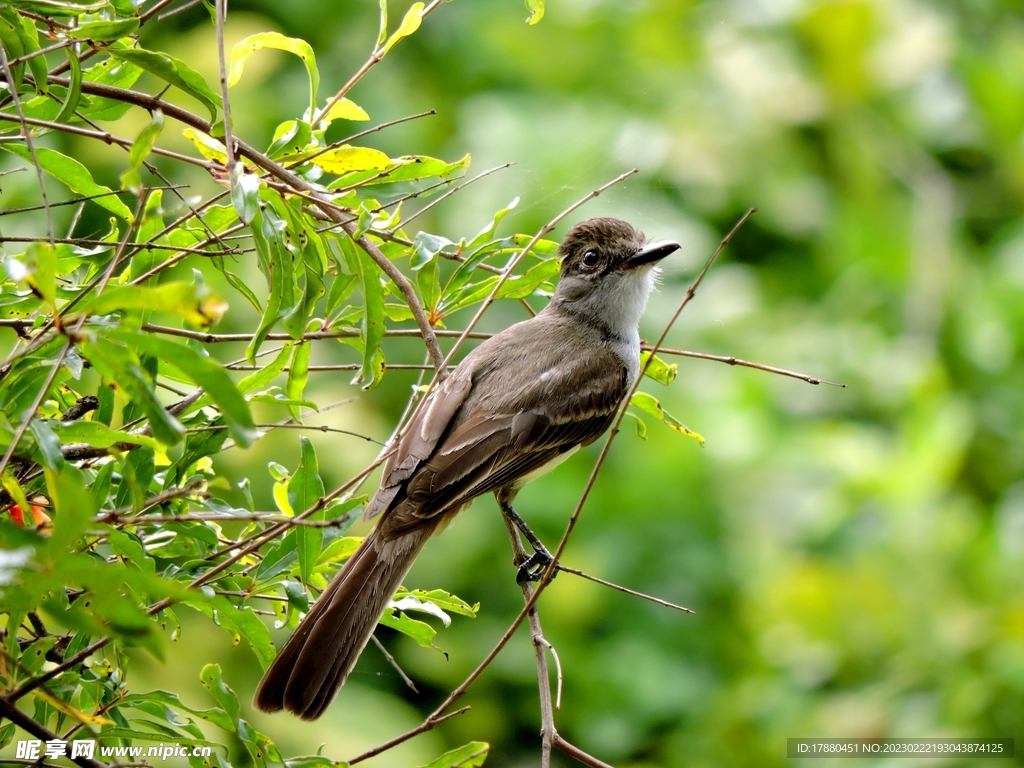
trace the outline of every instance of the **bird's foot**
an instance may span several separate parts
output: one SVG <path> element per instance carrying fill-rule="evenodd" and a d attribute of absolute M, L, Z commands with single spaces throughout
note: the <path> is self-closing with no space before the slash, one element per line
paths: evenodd
<path fill-rule="evenodd" d="M 521 584 L 540 580 L 543 574 L 554 558 L 545 547 L 541 546 L 529 558 L 519 565 L 516 578 L 517 583 Z"/>

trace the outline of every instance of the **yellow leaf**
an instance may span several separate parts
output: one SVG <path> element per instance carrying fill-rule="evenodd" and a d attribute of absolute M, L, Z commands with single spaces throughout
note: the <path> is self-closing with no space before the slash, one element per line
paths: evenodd
<path fill-rule="evenodd" d="M 382 152 L 374 149 L 346 145 L 332 150 L 310 160 L 316 165 L 329 173 L 336 174 L 342 174 L 355 171 L 378 170 L 388 167 L 392 162 L 389 157 Z"/>
<path fill-rule="evenodd" d="M 422 13 L 425 7 L 424 2 L 416 2 L 409 9 L 405 15 L 399 27 L 387 42 L 384 47 L 382 55 L 386 54 L 399 40 L 412 34 L 420 27 L 422 19 Z"/>
<path fill-rule="evenodd" d="M 191 141 L 197 148 L 204 158 L 217 162 L 226 163 L 227 158 L 225 146 L 206 134 L 191 128 L 187 128 L 183 130 L 183 135 Z"/>
<path fill-rule="evenodd" d="M 98 715 L 89 715 L 65 703 L 54 697 L 44 690 L 38 688 L 31 691 L 34 695 L 61 712 L 83 723 L 99 725 L 114 724 L 114 721 Z"/>
<path fill-rule="evenodd" d="M 273 497 L 277 506 L 282 513 L 290 517 L 295 515 L 288 498 L 288 479 L 276 482 L 273 488 Z"/>
<path fill-rule="evenodd" d="M 343 119 L 353 121 L 366 121 L 370 119 L 369 115 L 360 107 L 349 99 L 343 97 L 338 102 L 334 104 L 326 115 L 320 121 L 332 121 L 336 119 Z"/>

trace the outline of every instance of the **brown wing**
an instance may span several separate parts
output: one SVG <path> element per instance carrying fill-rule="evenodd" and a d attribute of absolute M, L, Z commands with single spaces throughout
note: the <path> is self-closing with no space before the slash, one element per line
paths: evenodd
<path fill-rule="evenodd" d="M 459 368 L 428 396 L 427 400 L 410 422 L 402 436 L 384 463 L 379 489 L 368 504 L 363 519 L 371 519 L 389 507 L 401 489 L 403 485 L 432 453 L 441 437 L 454 421 L 457 413 L 464 403 L 472 387 L 472 381 L 469 371 Z"/>
<path fill-rule="evenodd" d="M 626 390 L 627 378 L 625 367 L 613 355 L 602 351 L 566 356 L 545 371 L 545 378 L 528 383 L 518 382 L 513 374 L 509 381 L 476 381 L 473 387 L 490 393 L 484 397 L 473 396 L 463 420 L 440 440 L 433 452 L 391 497 L 392 503 L 383 525 L 388 532 L 401 533 L 423 524 L 424 520 L 457 508 L 479 495 L 503 488 L 539 469 L 565 451 L 592 442 L 607 429 Z M 502 376 L 501 369 L 495 369 L 487 378 Z"/>

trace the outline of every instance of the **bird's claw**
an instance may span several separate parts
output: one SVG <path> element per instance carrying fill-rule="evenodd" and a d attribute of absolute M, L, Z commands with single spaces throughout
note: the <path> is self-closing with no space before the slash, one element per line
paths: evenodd
<path fill-rule="evenodd" d="M 542 547 L 534 552 L 531 556 L 520 565 L 517 572 L 516 581 L 518 584 L 539 581 L 543 574 L 554 558 L 547 549 Z"/>

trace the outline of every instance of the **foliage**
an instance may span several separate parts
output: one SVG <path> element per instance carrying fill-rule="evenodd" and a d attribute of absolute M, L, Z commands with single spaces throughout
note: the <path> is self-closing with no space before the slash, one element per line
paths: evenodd
<path fill-rule="evenodd" d="M 357 493 L 366 472 L 328 492 L 314 443 L 304 435 L 294 470 L 272 460 L 274 512 L 259 511 L 247 479 L 233 486 L 212 461 L 227 450 L 283 438 L 275 427 L 299 426 L 322 405 L 306 394 L 313 343 L 342 343 L 359 360 L 353 385 L 368 393 L 386 382 L 385 338 L 411 326 L 437 349 L 434 333 L 452 314 L 502 299 L 520 300 L 550 292 L 558 267 L 552 241 L 496 233 L 507 207 L 475 236 L 453 239 L 407 228 L 402 206 L 455 186 L 469 168 L 469 155 L 452 162 L 415 154 L 394 157 L 341 134 L 369 114 L 341 93 L 323 103 L 315 53 L 306 42 L 274 32 L 254 33 L 232 46 L 226 88 L 244 79 L 246 59 L 268 47 L 298 55 L 307 70 L 310 98 L 303 111 L 280 122 L 264 152 L 250 147 L 225 123 L 223 99 L 199 72 L 179 57 L 145 47 L 145 25 L 163 3 L 143 12 L 130 3 L 88 5 L 16 3 L 2 9 L 6 86 L 0 147 L 37 172 L 41 186 L 32 235 L 20 251 L 9 242 L 4 257 L 0 325 L 18 334 L 0 366 L 0 439 L 3 650 L 1 715 L 32 701 L 33 736 L 47 740 L 89 729 L 105 747 L 170 740 L 185 746 L 217 746 L 212 757 L 189 757 L 190 764 L 335 765 L 322 755 L 284 759 L 272 739 L 249 725 L 218 664 L 205 664 L 199 678 L 217 706 L 198 710 L 170 691 L 139 692 L 130 682 L 128 649 L 139 648 L 162 660 L 166 637 L 178 639 L 182 611 L 193 610 L 226 632 L 236 647 L 244 642 L 264 669 L 276 651 L 264 615 L 290 630 L 361 540 L 345 534 L 367 498 Z M 438 630 L 410 614 L 425 613 L 449 626 L 451 613 L 474 617 L 478 608 L 441 589 L 400 591 L 380 622 L 430 649 Z M 253 310 L 244 358 L 231 363 L 212 351 L 230 307 L 249 303 Z M 102 184 L 90 150 L 69 152 L 61 138 L 66 133 L 121 146 L 120 191 Z M 371 63 L 375 64 L 418 28 L 428 9 L 416 2 L 391 34 L 383 1 L 380 35 Z M 170 181 L 188 163 L 209 173 L 206 199 L 186 196 Z M 432 761 L 431 766 L 480 765 L 489 747 L 476 741 Z M 104 126 L 149 112 L 134 140 L 113 139 Z M 174 120 L 193 153 L 170 152 L 162 146 Z M 231 271 L 244 262 L 255 263 L 266 289 Z M 256 423 L 256 404 L 264 404 L 284 420 Z M 187 95 L 206 111 L 200 116 L 177 105 L 177 95 Z M 227 733 L 241 751 L 197 725 L 196 718 Z M 101 224 L 106 235 L 83 235 L 84 221 Z M 0 750 L 16 736 L 9 726 L 0 732 Z"/>
<path fill-rule="evenodd" d="M 421 164 L 401 165 L 391 185 L 368 181 L 380 160 L 414 154 L 455 166 L 468 150 L 474 171 L 515 160 L 511 168 L 428 210 L 404 230 L 424 258 L 395 261 L 419 295 L 433 290 L 432 253 L 442 282 L 457 266 L 448 258 L 517 194 L 523 199 L 500 223 L 502 232 L 533 232 L 575 197 L 634 165 L 642 170 L 630 183 L 603 195 L 586 214 L 610 213 L 682 243 L 647 311 L 647 338 L 656 337 L 685 283 L 719 236 L 751 204 L 758 207 L 667 343 L 801 370 L 850 385 L 843 391 L 696 360 L 682 361 L 670 388 L 651 387 L 667 411 L 708 439 L 704 449 L 648 421 L 647 442 L 623 433 L 586 504 L 565 563 L 693 607 L 696 617 L 679 616 L 562 574 L 542 598 L 546 637 L 558 648 L 565 675 L 560 729 L 600 757 L 617 765 L 784 765 L 785 738 L 792 736 L 1022 736 L 1021 554 L 1024 552 L 1020 91 L 1024 20 L 1003 0 L 755 0 L 527 3 L 542 24 L 525 27 L 523 4 L 507 0 L 445 3 L 328 111 L 330 143 L 349 138 L 320 164 L 328 180 L 345 173 L 382 204 L 432 181 L 401 181 Z M 341 252 L 310 317 L 353 336 L 298 343 L 279 320 L 254 355 L 261 371 L 242 359 L 272 293 L 238 217 L 251 222 L 270 193 L 244 154 L 233 197 L 209 182 L 209 170 L 153 151 L 143 159 L 198 201 L 226 193 L 203 213 L 212 233 L 190 219 L 164 248 L 131 252 L 188 209 L 138 160 L 152 135 L 154 147 L 221 164 L 226 154 L 216 124 L 205 131 L 98 93 L 97 84 L 157 93 L 170 81 L 110 52 L 131 26 L 79 28 L 80 68 L 60 50 L 13 64 L 27 118 L 96 131 L 76 111 L 136 149 L 135 155 L 85 136 L 33 133 L 41 165 L 51 149 L 79 161 L 90 178 L 62 169 L 68 184 L 44 168 L 50 202 L 101 193 L 85 205 L 73 235 L 88 242 L 55 244 L 54 280 L 49 280 L 45 214 L 39 209 L 0 218 L 19 291 L 0 293 L 5 323 L 47 314 L 75 298 L 66 277 L 95 258 L 105 262 L 137 221 L 135 166 L 149 201 L 130 241 L 133 281 L 172 258 L 179 260 L 138 284 L 227 298 L 215 332 L 237 332 L 247 341 L 203 344 L 207 314 L 197 294 L 191 320 L 175 313 L 140 320 L 196 330 L 182 347 L 203 348 L 231 374 L 257 424 L 278 423 L 296 411 L 305 421 L 387 440 L 425 357 L 420 343 L 388 333 L 414 330 L 408 303 L 383 281 L 384 376 L 375 387 L 345 386 L 339 376 L 372 383 L 380 368 L 373 349 L 367 359 L 363 271 Z M 241 716 L 287 753 L 352 756 L 418 723 L 490 648 L 523 602 L 509 581 L 507 541 L 488 500 L 429 545 L 408 585 L 440 586 L 483 606 L 477 620 L 456 620 L 431 639 L 445 657 L 410 638 L 381 632 L 421 693 L 412 693 L 371 649 L 325 721 L 313 725 L 261 717 L 246 708 L 261 666 L 240 629 L 213 629 L 209 619 L 179 602 L 156 637 L 178 632 L 183 639 L 161 644 L 167 663 L 136 647 L 90 659 L 91 676 L 119 675 L 130 661 L 129 696 L 172 689 L 190 708 L 222 707 L 197 681 L 212 662 L 238 693 Z M 378 4 L 233 0 L 227 26 L 226 73 L 234 42 L 272 31 L 310 45 L 326 90 L 338 89 L 404 19 L 404 6 L 381 34 Z M 536 759 L 536 679 L 526 638 L 518 636 L 463 700 L 473 709 L 411 742 L 395 764 L 424 765 L 451 748 L 482 738 L 508 762 Z M 245 452 L 221 428 L 196 445 L 193 475 L 214 495 L 155 507 L 153 514 L 185 505 L 197 514 L 280 509 L 302 458 L 296 430 L 256 428 L 264 434 Z M 314 138 L 305 136 L 312 80 L 299 55 L 262 48 L 247 58 L 231 95 L 233 133 L 264 148 L 294 154 Z M 203 4 L 136 28 L 142 48 L 165 52 L 204 76 L 219 107 L 215 29 Z M 522 491 L 521 509 L 544 540 L 558 539 L 594 459 L 585 451 Z M 185 460 L 150 433 L 137 451 L 124 448 L 109 476 L 80 480 L 87 497 L 97 482 L 126 491 L 100 509 L 133 508 L 170 463 Z M 336 489 L 364 468 L 377 449 L 343 432 L 311 433 L 325 489 Z M 31 154 L 23 141 L 1 141 L 5 209 L 41 206 Z M 75 345 L 38 422 L 53 422 L 76 393 L 101 392 L 91 363 L 75 380 Z M 99 410 L 81 420 L 99 446 L 144 409 L 116 413 L 130 398 L 104 394 Z M 314 592 L 283 575 L 277 601 L 252 603 L 236 595 L 218 595 L 233 606 L 301 612 Z M 46 47 L 66 33 L 36 24 L 38 39 L 6 10 L 5 50 Z M 233 761 L 250 754 L 241 738 L 170 701 Z M 20 500 L 23 521 L 53 516 L 44 473 Z M 437 114 L 358 138 L 363 114 L 385 121 L 434 108 Z M 44 541 L 6 551 L 2 571 L 19 579 Z M 493 330 L 526 316 L 514 299 L 495 305 L 482 324 Z M 297 545 L 268 544 L 270 567 L 298 574 Z M 175 84 L 163 99 L 209 121 L 202 99 Z M 221 427 L 219 406 L 211 400 L 177 419 L 187 430 L 191 419 Z M 335 538 L 325 526 L 323 551 L 350 552 L 355 529 Z M 126 554 L 112 584 L 144 590 Z M 21 370 L 28 405 L 49 370 Z M 52 424 L 54 437 L 84 443 L 83 427 Z M 444 316 L 439 331 L 461 328 L 473 308 Z M 154 480 L 135 475 L 135 455 L 154 458 Z M 162 382 L 183 392 L 169 361 L 156 360 Z M 142 382 L 153 383 L 151 355 L 135 350 Z M 9 102 L 0 126 L 8 140 L 20 134 Z M 77 205 L 54 205 L 58 238 Z M 53 76 L 45 95 L 34 91 L 43 57 Z M 156 575 L 189 556 L 153 557 Z M 226 537 L 266 522 L 221 523 Z M 48 15 L 57 2 L 11 4 Z M 179 523 L 187 542 L 208 520 Z M 25 343 L 1 326 L 4 352 Z M 358 394 L 357 405 L 324 411 L 324 405 Z M 131 322 L 131 309 L 110 313 L 112 326 Z"/>

